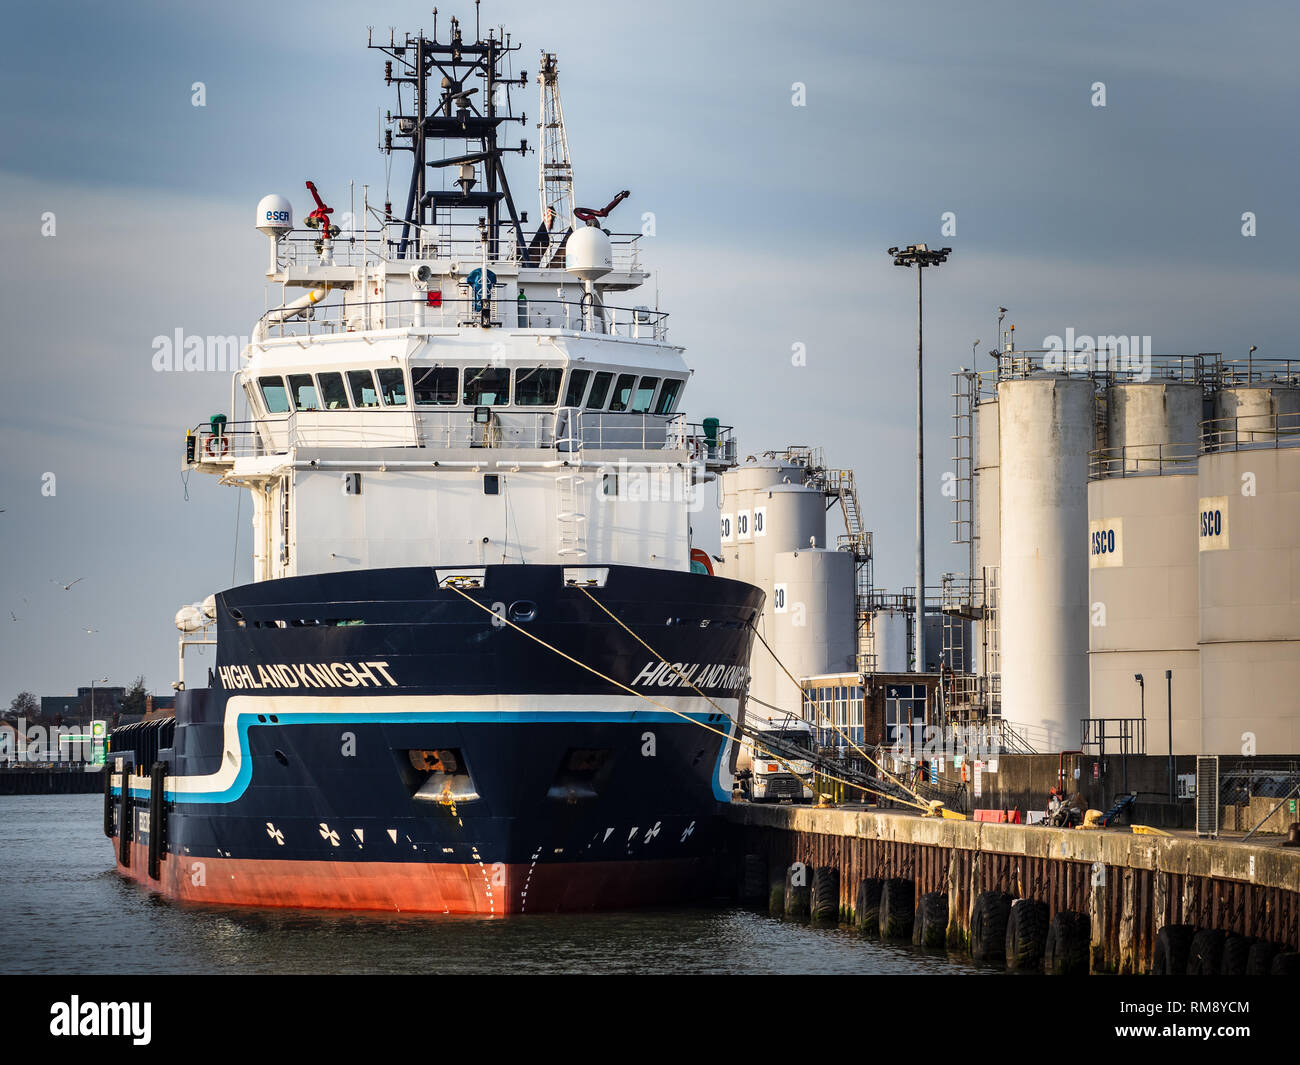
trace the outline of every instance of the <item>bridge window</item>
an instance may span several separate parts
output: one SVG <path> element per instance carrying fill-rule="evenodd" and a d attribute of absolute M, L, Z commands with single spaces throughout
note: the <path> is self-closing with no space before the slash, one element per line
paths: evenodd
<path fill-rule="evenodd" d="M 317 379 L 324 408 L 328 410 L 339 409 L 347 409 L 349 405 L 343 380 L 342 374 L 337 372 L 317 374 Z"/>
<path fill-rule="evenodd" d="M 682 384 L 682 379 L 665 379 L 657 404 L 654 409 L 654 413 L 660 415 L 667 415 L 673 413 Z"/>
<path fill-rule="evenodd" d="M 407 400 L 405 377 L 403 370 L 395 368 L 386 368 L 376 370 L 381 397 L 385 406 L 406 406 Z"/>
<path fill-rule="evenodd" d="M 280 376 L 269 376 L 258 378 L 264 402 L 268 412 L 272 414 L 285 413 L 290 410 L 289 396 L 283 380 Z"/>
<path fill-rule="evenodd" d="M 613 378 L 612 372 L 597 372 L 595 376 L 587 402 L 587 408 L 594 410 L 604 410 Z"/>
<path fill-rule="evenodd" d="M 515 404 L 519 406 L 555 406 L 558 400 L 562 373 L 562 369 L 554 368 L 536 367 L 516 370 L 515 395 Z"/>
<path fill-rule="evenodd" d="M 609 407 L 610 411 L 618 412 L 627 411 L 631 399 L 637 376 L 632 374 L 621 374 L 618 379 L 614 395 Z"/>
<path fill-rule="evenodd" d="M 510 372 L 508 368 L 492 367 L 466 367 L 462 400 L 465 405 L 474 407 L 504 405 L 509 401 Z"/>
<path fill-rule="evenodd" d="M 292 396 L 295 409 L 299 411 L 316 411 L 320 409 L 319 401 L 315 384 L 310 374 L 290 375 L 288 379 L 290 392 Z"/>
<path fill-rule="evenodd" d="M 352 396 L 354 406 L 358 408 L 378 407 L 380 403 L 379 398 L 371 370 L 352 370 L 347 372 L 347 376 Z"/>
<path fill-rule="evenodd" d="M 589 381 L 591 377 L 591 370 L 572 370 L 570 375 L 563 405 L 569 407 L 580 407 Z"/>
<path fill-rule="evenodd" d="M 424 367 L 412 366 L 412 385 L 416 406 L 437 405 L 455 405 L 458 397 L 459 371 L 457 367 Z"/>
<path fill-rule="evenodd" d="M 632 411 L 636 413 L 644 413 L 649 412 L 654 395 L 659 383 L 659 377 L 642 377 L 635 394 L 635 398 L 632 404 Z"/>

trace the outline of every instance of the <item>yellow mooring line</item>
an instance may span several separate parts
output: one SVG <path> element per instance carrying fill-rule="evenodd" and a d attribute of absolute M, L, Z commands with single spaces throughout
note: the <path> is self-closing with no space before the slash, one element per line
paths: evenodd
<path fill-rule="evenodd" d="M 784 758 L 768 750 L 756 741 L 747 741 L 738 734 L 734 737 L 704 722 L 697 720 L 646 695 L 584 663 L 516 624 L 467 594 L 449 582 L 446 586 L 486 613 L 562 658 L 615 686 L 671 714 L 728 740 L 732 739 L 750 752 L 774 760 L 794 776 L 799 776 Z M 584 588 L 576 585 L 622 628 L 671 669 L 672 665 Z M 821 774 L 824 778 L 870 794 L 895 801 L 904 801 L 880 791 L 827 774 Z M 737 729 L 739 723 L 687 679 L 688 684 Z M 925 813 L 931 810 L 930 804 L 920 801 L 911 804 Z"/>
<path fill-rule="evenodd" d="M 454 584 L 448 583 L 443 586 L 455 592 L 477 607 L 492 615 L 496 619 L 557 655 L 615 686 L 647 702 L 656 707 L 715 734 L 726 740 L 733 739 L 728 733 L 655 700 L 646 695 L 584 663 L 523 628 L 474 599 Z M 745 741 L 737 735 L 734 739 L 737 743 L 755 753 L 762 751 L 765 757 L 775 760 L 793 775 L 798 776 L 790 765 L 778 755 Z M 735 725 L 736 720 L 709 699 L 719 714 Z"/>

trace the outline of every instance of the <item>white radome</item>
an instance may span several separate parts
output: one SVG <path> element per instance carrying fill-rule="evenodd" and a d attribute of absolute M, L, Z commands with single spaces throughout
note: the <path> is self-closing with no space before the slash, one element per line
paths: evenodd
<path fill-rule="evenodd" d="M 572 233 L 565 246 L 566 270 L 584 281 L 594 281 L 612 271 L 612 246 L 609 236 L 597 226 L 583 226 Z"/>
<path fill-rule="evenodd" d="M 216 609 L 215 594 L 209 594 L 202 602 L 201 606 L 203 614 L 207 620 L 216 620 Z"/>
<path fill-rule="evenodd" d="M 176 627 L 183 632 L 192 632 L 201 629 L 204 624 L 203 612 L 199 604 L 187 604 L 177 611 L 174 619 Z"/>
<path fill-rule="evenodd" d="M 257 205 L 256 216 L 256 229 L 269 236 L 278 237 L 292 230 L 293 226 L 293 211 L 291 203 L 284 197 L 277 194 L 270 194 L 262 198 Z"/>

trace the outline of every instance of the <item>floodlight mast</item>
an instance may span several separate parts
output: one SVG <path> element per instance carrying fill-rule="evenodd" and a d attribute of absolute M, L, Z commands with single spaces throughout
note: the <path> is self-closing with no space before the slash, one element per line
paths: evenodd
<path fill-rule="evenodd" d="M 923 406 L 923 299 L 922 272 L 924 268 L 939 265 L 947 261 L 952 248 L 930 249 L 923 242 L 902 248 L 892 247 L 887 251 L 896 266 L 917 268 L 917 328 L 916 397 L 917 401 L 916 434 L 916 589 L 914 609 L 914 653 L 913 672 L 925 672 L 924 643 L 925 570 Z"/>

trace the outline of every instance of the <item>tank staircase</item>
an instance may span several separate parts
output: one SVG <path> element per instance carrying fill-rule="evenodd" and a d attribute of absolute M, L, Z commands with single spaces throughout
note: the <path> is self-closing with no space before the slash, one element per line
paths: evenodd
<path fill-rule="evenodd" d="M 837 549 L 852 554 L 856 564 L 855 591 L 859 662 L 871 665 L 874 672 L 874 657 L 870 648 L 870 615 L 873 593 L 873 555 L 872 532 L 863 527 L 861 506 L 854 473 L 851 469 L 830 469 L 817 466 L 810 468 L 808 483 L 820 489 L 826 498 L 838 502 L 846 531 L 837 538 Z"/>

